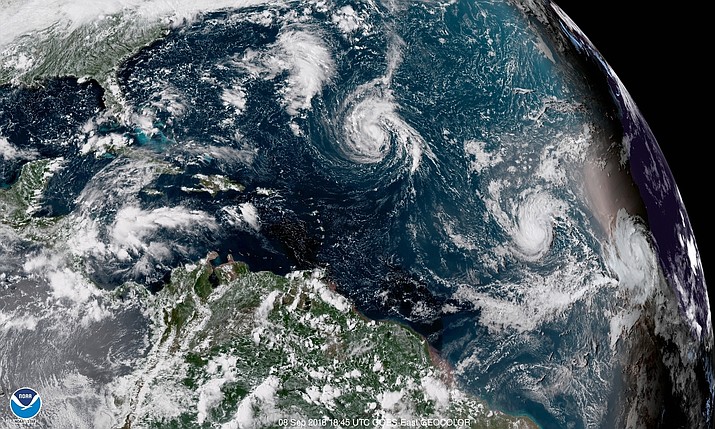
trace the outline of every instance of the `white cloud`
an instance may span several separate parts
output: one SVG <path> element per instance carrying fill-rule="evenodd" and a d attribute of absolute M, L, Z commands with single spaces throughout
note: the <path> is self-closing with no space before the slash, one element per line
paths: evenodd
<path fill-rule="evenodd" d="M 149 240 L 155 233 L 161 230 L 177 230 L 186 231 L 193 228 L 197 225 L 202 225 L 214 229 L 216 224 L 213 218 L 203 212 L 180 207 L 164 207 L 152 210 L 145 210 L 132 206 L 123 207 L 118 213 L 111 227 L 110 250 L 121 259 L 126 259 L 146 253 L 158 257 L 164 257 L 169 250 L 165 245 Z"/>
<path fill-rule="evenodd" d="M 238 115 L 244 112 L 246 107 L 246 94 L 244 90 L 240 88 L 230 88 L 223 91 L 221 98 L 225 105 L 229 105 L 234 107 Z"/>
<path fill-rule="evenodd" d="M 283 106 L 290 115 L 297 116 L 301 110 L 310 110 L 312 100 L 322 89 L 323 85 L 331 78 L 334 72 L 335 65 L 330 52 L 323 42 L 319 37 L 304 30 L 290 28 L 280 34 L 276 43 L 266 52 L 260 52 L 248 50 L 237 65 L 255 77 L 272 79 L 284 72 L 290 72 L 285 85 L 280 91 Z"/>
<path fill-rule="evenodd" d="M 283 97 L 287 112 L 292 115 L 297 115 L 300 110 L 307 110 L 311 108 L 312 98 L 321 90 L 323 85 L 333 74 L 334 64 L 330 53 L 320 38 L 304 31 L 288 31 L 280 35 L 278 39 L 279 50 L 275 59 L 282 67 L 291 71 L 287 84 L 283 91 Z"/>
<path fill-rule="evenodd" d="M 18 159 L 31 159 L 37 157 L 37 152 L 33 151 L 23 150 L 19 149 L 12 145 L 6 137 L 0 136 L 0 157 L 8 161 Z"/>
<path fill-rule="evenodd" d="M 49 2 L 44 0 L 3 0 L 0 4 L 2 8 L 2 26 L 0 26 L 0 50 L 24 35 L 28 35 L 50 29 L 60 32 L 59 36 L 66 35 L 82 26 L 103 20 L 108 16 L 120 14 L 130 14 L 144 18 L 150 22 L 160 22 L 167 25 L 171 22 L 181 22 L 192 19 L 201 12 L 229 8 L 240 8 L 265 3 L 265 0 L 122 0 L 102 1 L 80 0 L 58 0 Z M 137 19 L 137 25 L 146 24 Z"/>

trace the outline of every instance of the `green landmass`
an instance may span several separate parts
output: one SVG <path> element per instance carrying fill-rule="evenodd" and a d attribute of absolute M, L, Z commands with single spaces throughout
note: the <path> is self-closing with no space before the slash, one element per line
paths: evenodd
<path fill-rule="evenodd" d="M 51 27 L 43 31 L 25 35 L 13 43 L 12 47 L 0 53 L 0 85 L 13 84 L 36 85 L 44 79 L 69 76 L 86 79 L 94 79 L 105 88 L 105 103 L 111 111 L 118 112 L 121 107 L 112 90 L 117 68 L 122 62 L 136 54 L 139 50 L 166 35 L 169 22 L 149 21 L 131 14 L 115 14 L 79 27 L 65 34 L 64 30 Z"/>
<path fill-rule="evenodd" d="M 136 376 L 137 387 L 130 402 L 124 428 L 303 427 L 398 427 L 405 424 L 421 427 L 439 427 L 449 421 L 453 427 L 486 428 L 537 428 L 528 418 L 512 416 L 490 409 L 482 402 L 460 390 L 451 378 L 449 367 L 432 353 L 425 339 L 408 328 L 396 323 L 367 320 L 354 310 L 347 300 L 333 291 L 319 272 L 300 272 L 284 277 L 266 272 L 251 272 L 245 264 L 231 261 L 215 266 L 219 256 L 213 252 L 201 265 L 174 270 L 170 283 L 155 297 L 156 322 L 153 328 L 156 343 L 146 359 L 145 372 Z M 172 405 L 163 404 L 161 396 L 171 392 Z"/>
<path fill-rule="evenodd" d="M 63 159 L 45 159 L 27 162 L 22 167 L 18 179 L 8 188 L 0 189 L 0 223 L 6 225 L 19 232 L 24 232 L 27 238 L 41 241 L 43 233 L 46 228 L 56 224 L 57 218 L 53 217 L 38 217 L 32 216 L 38 208 L 43 194 L 56 167 L 61 163 Z"/>
<path fill-rule="evenodd" d="M 198 193 L 205 192 L 214 197 L 220 193 L 230 191 L 242 192 L 245 190 L 245 186 L 232 180 L 225 176 L 221 175 L 213 175 L 195 174 L 193 177 L 197 180 L 200 187 L 191 188 L 189 187 L 181 187 L 182 191 L 190 193 Z"/>

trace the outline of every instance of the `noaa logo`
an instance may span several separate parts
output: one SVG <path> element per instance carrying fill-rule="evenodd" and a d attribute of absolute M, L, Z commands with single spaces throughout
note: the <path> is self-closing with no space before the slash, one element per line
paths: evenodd
<path fill-rule="evenodd" d="M 38 414 L 42 406 L 42 401 L 39 394 L 35 390 L 28 388 L 20 388 L 13 393 L 10 399 L 10 407 L 13 414 L 22 419 L 32 419 Z"/>

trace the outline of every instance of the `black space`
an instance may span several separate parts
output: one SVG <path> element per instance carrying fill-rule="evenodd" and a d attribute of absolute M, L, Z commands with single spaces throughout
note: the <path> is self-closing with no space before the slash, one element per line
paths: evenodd
<path fill-rule="evenodd" d="M 604 57 L 625 85 L 652 129 L 675 177 L 693 227 L 703 263 L 706 279 L 713 278 L 715 267 L 715 247 L 709 241 L 713 233 L 706 206 L 715 186 L 715 182 L 709 174 L 713 172 L 708 147 L 714 142 L 708 129 L 715 123 L 709 116 L 713 116 L 711 84 L 705 78 L 706 73 L 712 73 L 706 65 L 712 48 L 705 43 L 713 38 L 704 30 L 712 27 L 705 9 L 694 2 L 660 4 L 643 1 L 628 2 L 609 0 L 587 2 L 583 0 L 561 0 L 556 2 L 582 30 Z M 715 285 L 709 280 L 708 285 L 711 304 L 715 296 Z"/>

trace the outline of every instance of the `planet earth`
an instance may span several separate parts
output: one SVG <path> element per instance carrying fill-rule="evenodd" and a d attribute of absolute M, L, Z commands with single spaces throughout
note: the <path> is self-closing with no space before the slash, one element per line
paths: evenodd
<path fill-rule="evenodd" d="M 542 428 L 713 428 L 715 392 L 711 311 L 696 241 L 677 187 L 654 136 L 627 90 L 592 43 L 556 4 L 547 0 L 347 1 L 186 0 L 44 1 L 4 0 L 0 10 L 0 427 L 103 428 L 405 427 Z M 41 396 L 41 409 L 29 419 L 11 414 L 11 397 L 22 387 Z"/>

